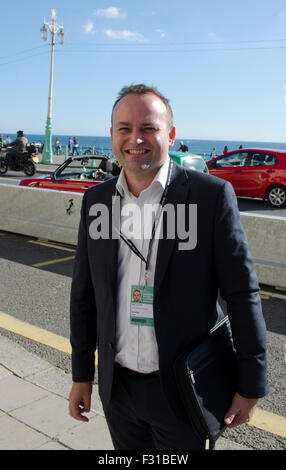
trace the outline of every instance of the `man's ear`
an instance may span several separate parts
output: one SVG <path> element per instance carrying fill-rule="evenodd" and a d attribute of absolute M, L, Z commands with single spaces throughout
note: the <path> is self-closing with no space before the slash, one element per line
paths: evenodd
<path fill-rule="evenodd" d="M 176 128 L 174 126 L 170 129 L 169 136 L 169 147 L 172 147 L 174 145 L 176 132 Z"/>

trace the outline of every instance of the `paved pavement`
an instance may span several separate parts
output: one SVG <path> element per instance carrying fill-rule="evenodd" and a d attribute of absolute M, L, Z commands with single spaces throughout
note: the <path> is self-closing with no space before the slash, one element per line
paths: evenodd
<path fill-rule="evenodd" d="M 27 351 L 21 346 L 4 336 L 0 336 L 0 428 L 6 432 L 0 432 L 0 450 L 112 450 L 113 448 L 99 398 L 96 383 L 93 388 L 91 411 L 88 415 L 89 419 L 88 423 L 76 421 L 68 414 L 68 397 L 72 380 L 70 375 L 46 361 Z M 217 444 L 217 450 L 251 450 L 246 447 L 221 437 Z"/>

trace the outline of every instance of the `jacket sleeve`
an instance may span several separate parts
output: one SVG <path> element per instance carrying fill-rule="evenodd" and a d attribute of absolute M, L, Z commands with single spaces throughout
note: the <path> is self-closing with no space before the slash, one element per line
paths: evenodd
<path fill-rule="evenodd" d="M 217 206 L 215 226 L 215 262 L 221 296 L 227 302 L 227 310 L 230 320 L 234 344 L 237 352 L 239 375 L 237 392 L 246 398 L 259 398 L 264 396 L 268 393 L 267 378 L 266 335 L 266 328 L 259 293 L 259 286 L 247 240 L 242 224 L 237 204 L 237 199 L 230 183 L 226 182 L 222 187 Z"/>
<path fill-rule="evenodd" d="M 74 382 L 85 382 L 94 380 L 95 364 L 95 355 L 97 335 L 96 316 L 96 308 L 94 295 L 94 291 L 91 278 L 88 255 L 88 246 L 87 242 L 88 232 L 86 224 L 86 205 L 87 193 L 85 193 L 83 199 L 81 211 L 81 218 L 79 228 L 77 250 L 74 265 L 70 301 L 70 340 L 72 348 L 72 377 Z"/>

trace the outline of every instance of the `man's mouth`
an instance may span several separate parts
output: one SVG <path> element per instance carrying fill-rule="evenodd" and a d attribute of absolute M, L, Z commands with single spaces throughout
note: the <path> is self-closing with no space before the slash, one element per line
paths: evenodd
<path fill-rule="evenodd" d="M 142 155 L 147 153 L 150 151 L 147 149 L 128 149 L 124 151 L 130 155 Z"/>

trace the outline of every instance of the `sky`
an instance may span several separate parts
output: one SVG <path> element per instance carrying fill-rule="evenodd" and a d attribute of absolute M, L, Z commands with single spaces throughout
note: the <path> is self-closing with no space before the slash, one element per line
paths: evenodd
<path fill-rule="evenodd" d="M 47 112 L 51 46 L 50 41 L 42 41 L 40 31 L 44 17 L 50 22 L 51 8 L 56 9 L 57 23 L 65 28 L 65 44 L 56 44 L 54 58 L 52 123 L 53 135 L 109 136 L 111 108 L 121 88 L 132 83 L 143 83 L 156 86 L 170 101 L 175 119 L 177 138 L 191 139 L 286 142 L 286 2 L 281 0 L 193 0 L 96 0 L 40 0 L 0 0 L 1 16 L 0 49 L 0 134 L 14 133 L 20 128 L 27 134 L 44 134 Z"/>

